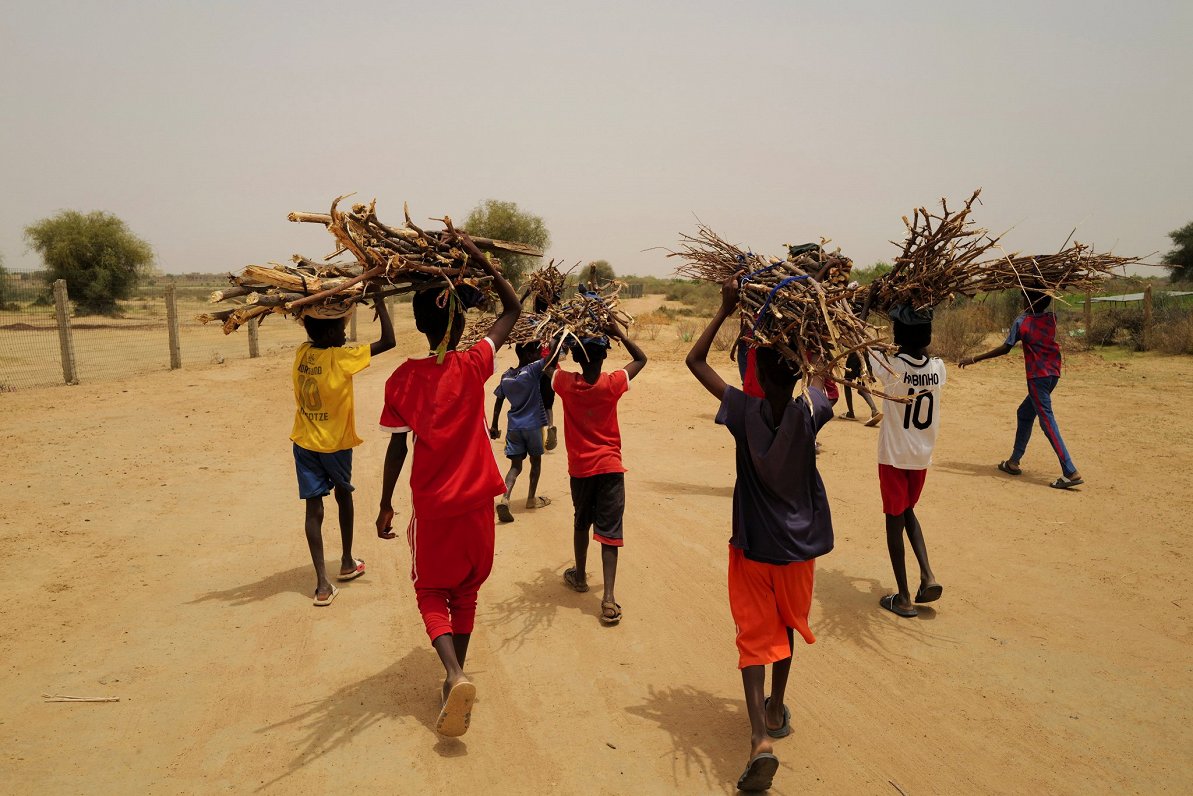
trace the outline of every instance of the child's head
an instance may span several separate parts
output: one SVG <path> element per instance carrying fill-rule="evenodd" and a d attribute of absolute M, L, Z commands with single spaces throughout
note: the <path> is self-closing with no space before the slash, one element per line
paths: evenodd
<path fill-rule="evenodd" d="M 760 347 L 756 349 L 755 358 L 756 370 L 760 386 L 768 397 L 789 397 L 793 394 L 795 385 L 802 374 L 800 365 L 784 357 L 774 348 Z"/>
<path fill-rule="evenodd" d="M 894 340 L 895 344 L 903 351 L 919 351 L 925 349 L 930 345 L 932 338 L 932 326 L 931 321 L 918 323 L 908 323 L 892 318 Z"/>
<path fill-rule="evenodd" d="M 436 347 L 447 337 L 447 350 L 454 350 L 457 346 L 465 325 L 465 313 L 467 309 L 479 305 L 483 299 L 483 292 L 466 285 L 460 285 L 455 288 L 456 300 L 452 301 L 451 290 L 433 288 L 416 292 L 412 301 L 412 308 L 417 329 L 425 335 L 432 347 Z M 450 336 L 448 327 L 451 323 Z"/>
<path fill-rule="evenodd" d="M 517 356 L 520 367 L 531 364 L 541 358 L 541 345 L 536 341 L 529 343 L 523 343 L 515 345 L 515 352 Z"/>
<path fill-rule="evenodd" d="M 584 338 L 578 343 L 573 343 L 570 349 L 573 360 L 577 362 L 585 373 L 599 373 L 607 356 L 609 343 L 608 338 L 601 337 L 597 338 Z"/>
<path fill-rule="evenodd" d="M 1046 311 L 1050 305 L 1052 299 L 1050 295 L 1040 290 L 1032 288 L 1024 288 L 1024 306 L 1026 311 L 1032 313 L 1041 313 Z"/>
<path fill-rule="evenodd" d="M 302 316 L 302 322 L 313 345 L 317 348 L 327 348 L 344 346 L 346 340 L 346 317 L 336 318 L 319 318 L 307 316 Z"/>

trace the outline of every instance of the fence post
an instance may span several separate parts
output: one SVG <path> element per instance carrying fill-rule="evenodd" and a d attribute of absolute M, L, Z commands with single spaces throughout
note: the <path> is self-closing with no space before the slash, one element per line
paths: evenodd
<path fill-rule="evenodd" d="M 1087 290 L 1085 295 L 1084 304 L 1084 327 L 1087 338 L 1091 331 L 1092 321 L 1092 290 Z"/>
<path fill-rule="evenodd" d="M 69 316 L 67 286 L 65 279 L 58 279 L 53 284 L 53 289 L 60 344 L 61 359 L 65 384 L 71 385 L 78 384 L 75 354 Z"/>
<path fill-rule="evenodd" d="M 165 286 L 165 297 L 170 355 L 170 369 L 180 369 L 182 365 L 180 347 L 180 335 L 176 299 L 176 285 L 171 282 Z"/>
<path fill-rule="evenodd" d="M 1149 351 L 1150 347 L 1151 332 L 1153 320 L 1153 308 L 1152 287 L 1150 284 L 1145 287 L 1144 294 L 1144 316 L 1143 337 L 1144 349 Z"/>
<path fill-rule="evenodd" d="M 352 343 L 357 341 L 357 323 L 358 305 L 354 305 L 351 312 L 350 324 L 349 339 Z"/>
<path fill-rule="evenodd" d="M 248 326 L 248 336 L 249 354 L 250 358 L 255 358 L 259 357 L 259 330 L 260 316 L 250 319 Z"/>

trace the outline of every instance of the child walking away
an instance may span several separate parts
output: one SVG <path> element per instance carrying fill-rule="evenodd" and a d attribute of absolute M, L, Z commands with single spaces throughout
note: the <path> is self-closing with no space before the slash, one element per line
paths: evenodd
<path fill-rule="evenodd" d="M 898 589 L 897 593 L 884 596 L 880 601 L 881 607 L 901 617 L 914 617 L 919 614 L 912 601 L 907 579 L 903 538 L 905 532 L 920 568 L 920 584 L 913 601 L 920 604 L 938 600 L 943 592 L 930 567 L 922 530 L 914 511 L 924 485 L 940 423 L 941 393 L 946 381 L 945 367 L 941 359 L 927 356 L 926 350 L 932 339 L 932 310 L 916 311 L 906 304 L 889 309 L 898 351 L 894 356 L 871 355 L 871 368 L 884 387 L 883 392 L 889 395 L 906 394 L 912 402 L 903 404 L 883 398 L 887 421 L 880 429 L 878 448 L 879 481 L 886 527 L 887 546 Z"/>
<path fill-rule="evenodd" d="M 393 348 L 396 340 L 384 300 L 378 299 L 375 305 L 381 328 L 381 337 L 370 345 L 346 345 L 345 318 L 324 319 L 304 316 L 302 320 L 310 340 L 299 346 L 294 360 L 293 387 L 297 407 L 291 437 L 300 496 L 306 503 L 305 532 L 317 578 L 314 606 L 329 606 L 338 593 L 326 576 L 322 533 L 324 510 L 323 498 L 334 491 L 338 512 L 343 551 L 337 581 L 349 581 L 365 573 L 365 563 L 352 555 L 354 512 L 351 477 L 352 448 L 362 443 L 355 430 L 352 376 L 370 365 L 371 357 Z"/>
<path fill-rule="evenodd" d="M 380 424 L 391 436 L 384 465 L 377 531 L 382 538 L 394 538 L 392 495 L 407 454 L 407 434 L 414 432 L 413 459 L 410 477 L 413 509 L 406 535 L 411 553 L 411 573 L 416 599 L 428 636 L 443 665 L 442 708 L 436 724 L 437 732 L 453 738 L 467 731 L 477 688 L 464 676 L 464 666 L 475 618 L 478 591 L 491 572 L 494 553 L 493 498 L 506 490 L 485 432 L 485 382 L 495 372 L 495 352 L 505 341 L 520 313 L 516 292 L 463 232 L 458 240 L 471 259 L 490 274 L 503 307 L 485 339 L 463 353 L 455 350 L 464 327 L 464 309 L 480 302 L 481 292 L 465 285 L 427 290 L 414 295 L 413 312 L 418 330 L 426 336 L 430 352 L 426 357 L 408 359 L 388 378 Z"/>
<path fill-rule="evenodd" d="M 1037 419 L 1058 458 L 1062 475 L 1050 484 L 1055 489 L 1070 489 L 1084 483 L 1065 446 L 1053 412 L 1051 398 L 1060 378 L 1062 361 L 1060 349 L 1056 339 L 1056 315 L 1048 310 L 1052 298 L 1039 290 L 1026 289 L 1024 293 L 1024 312 L 1015 319 L 1003 344 L 987 352 L 963 359 L 958 363 L 961 368 L 1009 353 L 1017 342 L 1022 342 L 1027 380 L 1028 394 L 1017 409 L 1017 428 L 1011 457 L 998 464 L 999 470 L 1014 476 L 1022 475 L 1020 464 L 1031 436 L 1033 424 Z"/>
<path fill-rule="evenodd" d="M 863 387 L 859 387 L 857 391 L 870 408 L 871 415 L 864 425 L 870 427 L 877 426 L 883 418 L 883 413 L 879 412 L 870 392 Z M 845 377 L 847 381 L 856 381 L 860 379 L 862 374 L 862 365 L 860 356 L 855 352 L 848 354 L 846 361 Z M 854 412 L 852 390 L 848 383 L 844 387 L 847 411 L 843 418 L 849 420 L 855 420 L 856 416 Z"/>
<path fill-rule="evenodd" d="M 601 544 L 604 584 L 600 620 L 607 625 L 619 624 L 623 610 L 616 600 L 614 590 L 619 549 L 623 544 L 623 519 L 625 504 L 624 475 L 616 404 L 629 388 L 629 383 L 645 366 L 648 357 L 614 322 L 606 329 L 608 338 L 588 338 L 572 349 L 573 358 L 581 365 L 582 373 L 557 370 L 552 383 L 564 409 L 564 433 L 574 513 L 574 538 L 575 566 L 564 571 L 564 582 L 577 592 L 588 592 L 586 566 L 590 527 L 593 539 Z M 611 373 L 601 373 L 609 345 L 609 338 L 620 340 L 632 358 L 631 362 Z"/>
<path fill-rule="evenodd" d="M 514 346 L 519 361 L 518 368 L 510 368 L 502 376 L 494 392 L 496 397 L 489 434 L 491 439 L 497 439 L 499 434 L 498 421 L 503 402 L 508 399 L 510 404 L 507 420 L 505 455 L 510 461 L 510 467 L 505 477 L 505 492 L 496 507 L 497 518 L 504 523 L 514 522 L 509 503 L 513 489 L 527 455 L 530 459 L 529 490 L 526 509 L 542 508 L 550 504 L 550 499 L 536 494 L 541 471 L 541 462 L 544 451 L 544 428 L 548 421 L 542 398 L 541 386 L 544 370 L 554 364 L 554 357 L 544 359 L 541 355 L 542 348 L 537 341 Z"/>
<path fill-rule="evenodd" d="M 833 549 L 833 534 L 827 496 L 816 466 L 815 439 L 818 430 L 834 416 L 820 379 L 814 379 L 807 392 L 811 406 L 802 398 L 793 400 L 795 386 L 802 374 L 800 365 L 783 358 L 772 348 L 758 347 L 752 357 L 764 397 L 753 396 L 726 384 L 706 360 L 717 331 L 738 304 L 738 274 L 722 284 L 722 305 L 689 354 L 685 363 L 703 386 L 722 403 L 715 422 L 726 426 L 735 440 L 737 476 L 733 496 L 732 535 L 729 544 L 728 586 L 731 611 L 736 625 L 739 663 L 751 727 L 750 758 L 736 787 L 749 792 L 769 789 L 779 764 L 771 741 L 792 734 L 785 693 L 792 660 L 795 630 L 809 644 L 816 641 L 807 623 L 813 587 L 814 560 Z M 773 665 L 770 695 L 765 697 L 766 665 Z"/>

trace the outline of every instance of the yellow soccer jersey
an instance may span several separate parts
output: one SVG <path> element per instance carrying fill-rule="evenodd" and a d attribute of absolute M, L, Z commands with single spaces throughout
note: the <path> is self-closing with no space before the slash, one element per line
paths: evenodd
<path fill-rule="evenodd" d="M 293 381 L 295 398 L 297 407 L 291 440 L 301 447 L 316 452 L 329 453 L 352 448 L 362 443 L 355 430 L 352 376 L 370 364 L 370 346 L 358 345 L 317 349 L 308 342 L 298 348 L 294 362 Z"/>

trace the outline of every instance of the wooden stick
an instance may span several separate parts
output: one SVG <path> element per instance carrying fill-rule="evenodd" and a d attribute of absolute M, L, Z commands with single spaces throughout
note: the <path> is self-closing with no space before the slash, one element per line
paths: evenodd
<path fill-rule="evenodd" d="M 57 695 L 42 694 L 43 701 L 48 702 L 90 703 L 103 703 L 120 702 L 120 697 L 88 697 Z"/>

